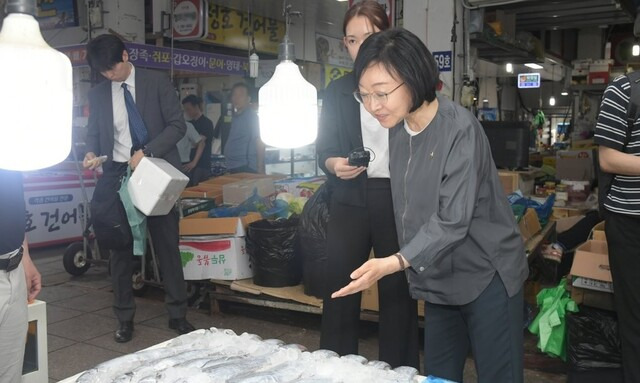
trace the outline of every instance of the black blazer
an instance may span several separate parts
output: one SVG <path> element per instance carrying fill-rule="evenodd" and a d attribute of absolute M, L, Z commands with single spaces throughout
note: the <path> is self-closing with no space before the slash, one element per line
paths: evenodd
<path fill-rule="evenodd" d="M 155 157 L 162 158 L 180 170 L 181 164 L 176 144 L 185 134 L 186 128 L 182 109 L 175 90 L 168 78 L 164 74 L 135 67 L 135 78 L 136 104 L 146 126 L 150 139 L 146 146 Z M 104 81 L 91 89 L 89 93 L 89 101 L 90 111 L 86 143 L 87 152 L 94 152 L 97 156 L 108 155 L 106 166 L 110 166 L 112 160 L 114 143 L 113 111 L 111 85 L 112 81 Z"/>
<path fill-rule="evenodd" d="M 319 165 L 328 177 L 328 182 L 334 198 L 341 203 L 357 206 L 366 206 L 366 185 L 367 175 L 366 170 L 353 180 L 343 180 L 330 173 L 324 164 L 328 157 L 347 157 L 349 152 L 355 149 L 363 147 L 359 104 L 352 95 L 357 86 L 352 72 L 342 77 L 331 82 L 325 91 L 319 125 L 318 137 L 316 143 Z"/>

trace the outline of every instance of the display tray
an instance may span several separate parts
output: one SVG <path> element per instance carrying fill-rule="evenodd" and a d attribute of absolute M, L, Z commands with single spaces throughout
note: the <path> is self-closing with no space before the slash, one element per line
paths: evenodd
<path fill-rule="evenodd" d="M 126 355 L 103 363 L 97 366 L 102 370 L 92 369 L 77 374 L 60 382 L 65 383 L 76 382 L 80 379 L 87 382 L 112 381 L 122 374 L 135 370 L 138 374 L 157 373 L 151 367 L 157 361 L 164 360 L 154 365 L 162 365 L 168 368 L 157 377 L 172 379 L 173 375 L 179 376 L 186 381 L 191 377 L 203 379 L 201 371 L 208 365 L 212 381 L 225 381 L 244 375 L 253 370 L 251 379 L 263 378 L 267 381 L 293 381 L 310 377 L 329 379 L 373 382 L 384 377 L 386 382 L 390 378 L 404 378 L 396 381 L 416 383 L 425 381 L 425 376 L 403 376 L 403 371 L 377 368 L 378 362 L 369 362 L 363 357 L 353 355 L 341 358 L 328 351 L 308 352 L 298 345 L 286 345 L 280 340 L 263 340 L 258 336 L 251 334 L 236 335 L 233 331 L 212 328 L 209 330 L 201 329 L 163 342 L 136 353 Z M 178 359 L 188 354 L 191 356 L 180 360 L 181 366 L 176 367 L 177 363 L 167 363 L 167 359 L 172 358 Z M 229 373 L 229 364 L 243 363 L 235 372 Z M 204 358 L 208 361 L 204 367 L 194 367 L 196 362 L 201 364 Z M 218 359 L 222 354 L 227 358 L 222 362 Z M 188 366 L 183 362 L 190 362 Z M 225 377 L 214 376 L 218 374 Z"/>

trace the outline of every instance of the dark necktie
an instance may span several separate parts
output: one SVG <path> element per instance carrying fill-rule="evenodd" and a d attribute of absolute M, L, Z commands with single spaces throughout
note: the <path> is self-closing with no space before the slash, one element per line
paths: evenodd
<path fill-rule="evenodd" d="M 148 134 L 143 120 L 136 106 L 131 93 L 128 89 L 127 84 L 123 83 L 122 85 L 129 123 L 129 128 L 133 145 L 133 151 L 141 149 L 148 143 Z"/>

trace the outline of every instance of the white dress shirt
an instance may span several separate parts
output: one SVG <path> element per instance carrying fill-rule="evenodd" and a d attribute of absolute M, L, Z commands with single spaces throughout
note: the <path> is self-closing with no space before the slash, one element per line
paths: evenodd
<path fill-rule="evenodd" d="M 390 178 L 389 161 L 389 130 L 380 125 L 380 123 L 360 104 L 361 129 L 364 149 L 371 152 L 371 161 L 367 169 L 367 174 L 369 178 Z"/>
<path fill-rule="evenodd" d="M 124 98 L 124 91 L 122 87 L 123 82 L 112 81 L 112 98 L 113 112 L 114 134 L 114 138 L 113 161 L 120 162 L 127 162 L 131 157 L 132 140 L 129 128 L 129 120 Z M 135 67 L 130 62 L 131 68 L 131 72 L 128 78 L 124 81 L 134 100 L 136 100 L 135 83 Z"/>

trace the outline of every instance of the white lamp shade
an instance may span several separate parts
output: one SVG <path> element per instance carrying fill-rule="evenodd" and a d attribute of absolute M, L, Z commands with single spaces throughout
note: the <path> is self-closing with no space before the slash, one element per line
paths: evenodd
<path fill-rule="evenodd" d="M 294 148 L 304 146 L 312 143 L 316 140 L 318 124 L 317 91 L 315 87 L 304 79 L 297 65 L 291 61 L 287 60 L 277 64 L 273 77 L 259 90 L 259 114 L 261 139 L 266 145 L 281 148 Z"/>
<path fill-rule="evenodd" d="M 549 105 L 551 106 L 555 106 L 556 102 L 555 97 L 553 96 L 551 96 L 549 100 Z"/>
<path fill-rule="evenodd" d="M 72 80 L 72 67 L 68 57 L 50 47 L 44 40 L 40 32 L 38 23 L 32 15 L 13 13 L 5 17 L 0 36 L 0 104 L 3 110 L 0 114 L 0 168 L 21 171 L 38 169 L 51 166 L 64 160 L 70 152 L 72 136 L 72 101 L 73 97 Z"/>

